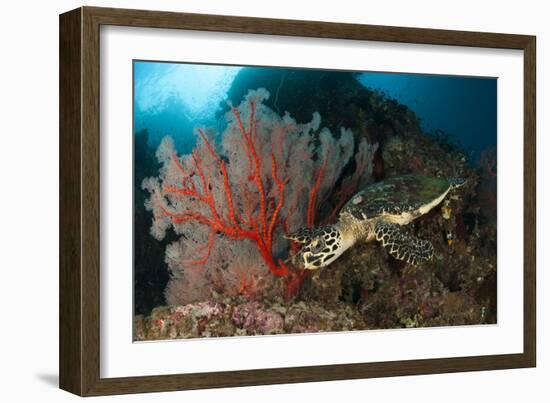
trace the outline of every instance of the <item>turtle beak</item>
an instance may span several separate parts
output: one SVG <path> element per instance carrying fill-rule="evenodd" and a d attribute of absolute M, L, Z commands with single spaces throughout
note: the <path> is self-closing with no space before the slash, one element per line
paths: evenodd
<path fill-rule="evenodd" d="M 310 251 L 304 251 L 304 247 L 298 252 L 286 259 L 291 262 L 293 266 L 303 270 L 317 270 L 320 266 L 320 258 L 315 258 Z"/>
<path fill-rule="evenodd" d="M 311 259 L 312 255 L 312 253 L 310 252 L 306 252 L 302 253 L 302 258 L 304 266 L 304 269 L 308 269 L 308 270 L 312 269 L 311 264 L 313 260 Z"/>
<path fill-rule="evenodd" d="M 322 265 L 322 257 L 317 255 L 317 256 L 312 253 L 308 251 L 309 252 L 304 252 L 303 255 L 304 268 L 310 270 L 315 270 L 319 269 Z"/>

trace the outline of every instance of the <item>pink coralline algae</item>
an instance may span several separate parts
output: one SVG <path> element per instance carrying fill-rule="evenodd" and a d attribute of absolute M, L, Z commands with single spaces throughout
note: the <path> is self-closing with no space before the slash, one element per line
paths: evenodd
<path fill-rule="evenodd" d="M 142 186 L 151 194 L 145 205 L 153 214 L 152 235 L 160 241 L 171 228 L 180 238 L 167 247 L 165 259 L 172 275 L 164 294 L 169 305 L 179 305 L 212 299 L 217 295 L 233 296 L 242 295 L 251 299 L 269 294 L 280 295 L 292 293 L 300 276 L 292 275 L 292 268 L 284 262 L 292 247 L 283 235 L 305 225 L 314 226 L 321 220 L 320 211 L 329 209 L 323 219 L 334 215 L 342 205 L 338 203 L 329 204 L 328 199 L 333 194 L 341 194 L 340 201 L 356 191 L 360 185 L 371 180 L 372 162 L 377 145 L 371 145 L 363 138 L 356 147 L 353 132 L 343 129 L 336 137 L 326 128 L 320 128 L 321 116 L 315 113 L 310 123 L 299 124 L 287 114 L 282 117 L 262 103 L 270 95 L 265 89 L 249 92 L 239 107 L 232 107 L 226 116 L 227 126 L 218 138 L 209 130 L 197 129 L 197 145 L 191 154 L 178 156 L 170 137 L 165 138 L 157 151 L 157 157 L 162 166 L 159 176 L 145 179 Z M 347 165 L 355 153 L 356 170 L 339 182 Z M 267 317 L 261 320 L 270 323 L 277 320 Z M 286 283 L 279 281 L 278 277 L 288 278 Z"/>
<path fill-rule="evenodd" d="M 284 319 L 281 313 L 263 309 L 259 302 L 253 301 L 240 305 L 233 310 L 232 319 L 236 326 L 256 332 L 258 334 L 271 334 L 280 333 L 283 331 L 284 323 Z"/>
<path fill-rule="evenodd" d="M 366 324 L 357 310 L 351 308 L 348 304 L 338 303 L 325 306 L 319 302 L 311 301 L 307 303 L 301 302 L 291 302 L 282 300 L 262 301 L 247 301 L 239 297 L 225 299 L 219 302 L 205 302 L 189 304 L 184 306 L 170 306 L 154 308 L 150 315 L 146 317 L 138 314 L 134 319 L 134 340 L 156 340 L 181 338 L 243 336 L 248 335 L 266 335 L 296 333 L 313 333 L 331 331 L 346 331 L 366 328 Z"/>

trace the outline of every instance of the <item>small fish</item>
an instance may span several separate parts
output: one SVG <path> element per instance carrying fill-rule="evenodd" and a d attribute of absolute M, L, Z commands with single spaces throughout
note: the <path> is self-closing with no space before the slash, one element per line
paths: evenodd
<path fill-rule="evenodd" d="M 448 199 L 447 198 L 444 202 L 444 204 L 441 209 L 442 216 L 445 220 L 449 220 L 451 217 L 452 213 L 452 209 L 450 205 L 450 200 Z"/>
<path fill-rule="evenodd" d="M 454 241 L 454 235 L 452 231 L 451 230 L 447 230 L 446 233 L 446 238 L 448 245 L 448 246 L 452 246 Z"/>

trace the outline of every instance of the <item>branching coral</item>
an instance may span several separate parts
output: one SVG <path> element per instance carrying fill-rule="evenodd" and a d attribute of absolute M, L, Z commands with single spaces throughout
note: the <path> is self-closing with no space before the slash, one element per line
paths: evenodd
<path fill-rule="evenodd" d="M 142 186 L 151 193 L 146 206 L 154 215 L 151 234 L 161 240 L 170 226 L 181 238 L 167 248 L 166 260 L 173 275 L 165 292 L 169 304 L 180 304 L 209 298 L 214 291 L 228 295 L 243 294 L 251 297 L 274 287 L 274 277 L 285 276 L 290 272 L 283 260 L 290 246 L 281 235 L 304 225 L 314 226 L 321 205 L 331 195 L 354 151 L 353 133 L 344 129 L 336 139 L 328 129 L 319 129 L 321 118 L 316 113 L 310 123 L 299 124 L 287 114 L 282 117 L 261 103 L 270 96 L 265 89 L 250 92 L 240 106 L 231 108 L 226 117 L 228 123 L 218 142 L 211 132 L 199 128 L 196 147 L 190 155 L 178 156 L 170 138 L 165 138 L 157 151 L 157 157 L 163 165 L 159 177 L 146 179 Z M 355 183 L 362 177 L 369 177 L 372 163 L 372 149 L 361 142 L 356 157 L 357 169 L 363 171 L 353 175 L 350 181 Z"/>

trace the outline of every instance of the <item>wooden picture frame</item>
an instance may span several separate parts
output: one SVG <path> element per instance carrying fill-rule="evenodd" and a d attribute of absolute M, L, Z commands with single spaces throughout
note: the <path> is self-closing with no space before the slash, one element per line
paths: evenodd
<path fill-rule="evenodd" d="M 536 107 L 535 82 L 536 41 L 534 36 L 317 22 L 101 8 L 83 7 L 60 15 L 60 307 L 60 388 L 79 395 L 86 396 L 287 383 L 319 381 L 531 367 L 536 366 L 536 298 L 535 291 L 536 247 L 536 174 L 535 119 Z M 523 50 L 524 54 L 524 259 L 523 354 L 511 354 L 332 365 L 116 378 L 100 378 L 100 290 L 99 267 L 100 228 L 99 115 L 100 29 L 102 25 L 160 28 L 342 39 Z"/>

